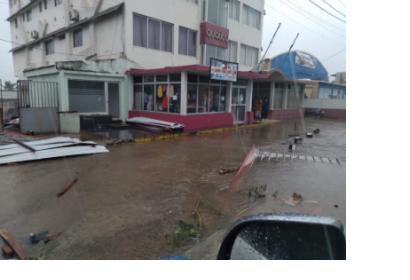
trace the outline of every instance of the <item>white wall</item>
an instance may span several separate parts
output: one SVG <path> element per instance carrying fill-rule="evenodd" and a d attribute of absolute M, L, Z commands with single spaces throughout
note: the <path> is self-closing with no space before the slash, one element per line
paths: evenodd
<path fill-rule="evenodd" d="M 200 5 L 186 0 L 152 0 L 148 1 L 126 1 L 125 27 L 126 35 L 126 53 L 129 58 L 136 62 L 137 66 L 144 68 L 152 68 L 170 66 L 192 64 L 200 64 L 200 58 L 199 31 L 199 25 L 201 21 L 201 12 Z M 139 47 L 133 45 L 133 12 L 158 19 L 174 24 L 173 35 L 173 53 Z M 178 31 L 180 25 L 197 31 L 197 57 L 186 56 L 178 54 Z"/>
<path fill-rule="evenodd" d="M 336 99 L 304 99 L 303 102 L 303 107 L 305 108 L 309 108 L 328 109 L 346 109 L 346 100 Z"/>

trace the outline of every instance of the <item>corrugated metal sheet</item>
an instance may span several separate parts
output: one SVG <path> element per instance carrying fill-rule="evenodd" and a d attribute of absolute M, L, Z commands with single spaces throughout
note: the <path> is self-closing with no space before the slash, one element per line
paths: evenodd
<path fill-rule="evenodd" d="M 87 155 L 110 152 L 103 146 L 98 145 L 94 142 L 88 141 L 79 141 L 81 140 L 67 137 L 58 137 L 54 138 L 36 141 L 23 142 L 24 145 L 18 144 L 11 144 L 0 146 L 0 165 L 12 163 L 31 161 L 36 161 L 38 160 L 72 156 Z"/>

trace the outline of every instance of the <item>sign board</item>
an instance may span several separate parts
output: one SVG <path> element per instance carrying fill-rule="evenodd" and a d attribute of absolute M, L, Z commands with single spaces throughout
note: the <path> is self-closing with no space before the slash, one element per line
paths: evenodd
<path fill-rule="evenodd" d="M 210 80 L 215 80 L 237 82 L 238 74 L 238 63 L 235 63 L 221 60 L 213 58 L 211 58 L 210 61 Z"/>
<path fill-rule="evenodd" d="M 315 58 L 313 57 L 309 54 L 302 52 L 298 51 L 300 52 L 296 52 L 295 60 L 295 64 L 308 68 L 315 69 L 316 67 Z"/>
<path fill-rule="evenodd" d="M 200 25 L 200 43 L 203 44 L 207 44 L 223 48 L 228 48 L 229 34 L 229 29 L 220 26 L 207 22 L 202 22 Z"/>

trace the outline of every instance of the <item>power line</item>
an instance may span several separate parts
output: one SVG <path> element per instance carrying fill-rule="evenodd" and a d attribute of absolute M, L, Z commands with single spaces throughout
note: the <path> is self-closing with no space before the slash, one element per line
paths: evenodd
<path fill-rule="evenodd" d="M 325 0 L 322 0 L 322 1 L 335 11 L 341 15 L 346 18 L 346 15 L 337 9 L 335 7 Z"/>
<path fill-rule="evenodd" d="M 322 7 L 311 0 L 308 1 L 318 8 L 329 15 L 342 22 L 346 23 L 347 22 L 343 19 L 342 19 L 339 17 L 331 13 L 327 10 Z"/>
<path fill-rule="evenodd" d="M 286 5 L 286 6 L 304 17 L 313 23 L 328 31 L 333 35 L 337 29 L 338 32 L 342 31 L 344 34 L 344 32 L 335 25 L 325 20 L 315 16 L 309 13 L 302 8 L 296 5 L 296 3 L 286 0 L 286 2 L 282 0 L 279 0 L 282 4 Z M 333 27 L 334 29 L 333 30 L 328 28 L 329 27 Z M 345 36 L 341 34 L 337 34 L 339 35 L 344 37 Z"/>
<path fill-rule="evenodd" d="M 296 24 L 298 26 L 302 26 L 311 32 L 311 33 L 316 35 L 321 38 L 333 43 L 335 40 L 329 38 L 325 36 L 321 33 L 316 30 L 314 30 L 305 25 L 300 22 L 299 22 L 285 14 L 281 12 L 277 9 L 273 8 L 273 7 L 266 3 L 266 5 L 269 9 L 278 14 L 282 15 L 284 18 L 289 20 Z"/>
<path fill-rule="evenodd" d="M 335 57 L 340 54 L 344 52 L 345 52 L 345 48 L 341 50 L 332 55 L 327 57 L 328 58 L 323 59 L 322 62 L 325 61 L 327 61 L 333 58 L 334 57 Z"/>

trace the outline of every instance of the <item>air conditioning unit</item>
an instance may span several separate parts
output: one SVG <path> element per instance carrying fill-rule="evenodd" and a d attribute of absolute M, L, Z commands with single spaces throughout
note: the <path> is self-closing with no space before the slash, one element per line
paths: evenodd
<path fill-rule="evenodd" d="M 30 34 L 32 39 L 38 39 L 39 37 L 39 32 L 34 30 L 33 32 L 32 30 Z"/>
<path fill-rule="evenodd" d="M 69 11 L 69 18 L 70 20 L 75 22 L 78 21 L 79 21 L 79 11 L 75 9 L 73 9 Z"/>

